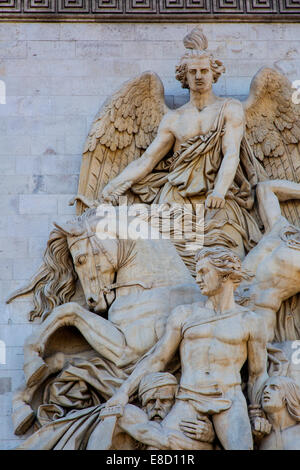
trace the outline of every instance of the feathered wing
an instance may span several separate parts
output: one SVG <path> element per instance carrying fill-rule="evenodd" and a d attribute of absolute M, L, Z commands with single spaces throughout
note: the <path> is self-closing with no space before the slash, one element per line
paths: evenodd
<path fill-rule="evenodd" d="M 80 198 L 91 200 L 97 200 L 106 184 L 114 178 L 130 163 L 141 156 L 145 150 L 155 138 L 159 124 L 163 116 L 168 109 L 164 100 L 164 88 L 160 79 L 155 73 L 147 72 L 125 83 L 120 90 L 107 100 L 94 120 L 86 142 L 83 154 L 78 190 L 77 213 L 81 214 L 87 206 Z"/>
<path fill-rule="evenodd" d="M 300 106 L 293 103 L 292 98 L 293 90 L 290 81 L 283 75 L 272 68 L 262 68 L 254 77 L 251 84 L 249 97 L 244 104 L 246 119 L 246 135 L 255 155 L 262 163 L 270 179 L 285 179 L 300 183 Z M 289 201 L 282 204 L 282 212 L 291 223 L 300 226 L 300 201 Z"/>

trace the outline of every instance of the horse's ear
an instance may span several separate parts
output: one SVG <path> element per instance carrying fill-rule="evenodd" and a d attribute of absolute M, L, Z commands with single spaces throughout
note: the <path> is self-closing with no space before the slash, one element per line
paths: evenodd
<path fill-rule="evenodd" d="M 58 223 L 54 221 L 53 223 L 56 228 L 58 229 L 67 236 L 79 236 L 83 233 L 83 229 L 78 223 L 74 222 L 72 222 Z"/>

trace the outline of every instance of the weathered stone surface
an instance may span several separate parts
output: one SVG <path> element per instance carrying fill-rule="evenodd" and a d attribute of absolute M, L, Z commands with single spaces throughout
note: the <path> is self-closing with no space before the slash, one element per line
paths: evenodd
<path fill-rule="evenodd" d="M 52 221 L 63 224 L 67 217 L 75 214 L 75 208 L 68 205 L 69 199 L 76 194 L 81 157 L 85 138 L 96 113 L 106 98 L 121 87 L 123 82 L 147 70 L 155 71 L 162 77 L 168 97 L 167 103 L 171 108 L 180 106 L 188 101 L 188 95 L 174 79 L 174 68 L 184 50 L 180 39 L 193 27 L 187 24 L 122 24 L 118 25 L 100 24 L 47 24 L 31 23 L 25 24 L 0 23 L 0 79 L 6 83 L 6 105 L 0 104 L 1 125 L 0 170 L 1 175 L 0 272 L 1 302 L 9 293 L 25 284 L 40 264 Z M 299 24 L 232 24 L 203 24 L 203 30 L 211 40 L 211 49 L 218 59 L 222 60 L 227 70 L 214 87 L 216 95 L 242 97 L 248 95 L 251 78 L 263 66 L 270 66 L 294 80 L 300 78 L 300 64 L 297 54 L 300 45 Z M 1 379 L 10 379 L 13 393 L 23 381 L 21 350 L 25 340 L 32 330 L 27 315 L 30 308 L 29 298 L 9 306 L 1 305 L 0 338 L 8 342 L 7 364 L 0 365 Z M 19 441 L 13 433 L 11 418 L 11 392 L 7 391 L 2 402 L 0 397 L 0 448 L 15 448 Z"/>

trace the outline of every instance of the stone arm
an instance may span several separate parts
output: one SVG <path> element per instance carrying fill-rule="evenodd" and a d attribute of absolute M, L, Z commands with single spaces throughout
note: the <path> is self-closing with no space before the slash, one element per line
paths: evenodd
<path fill-rule="evenodd" d="M 223 158 L 216 178 L 213 193 L 206 199 L 206 207 L 214 209 L 224 207 L 225 201 L 224 199 L 234 179 L 240 160 L 240 146 L 244 133 L 245 122 L 243 109 L 241 103 L 234 101 L 228 104 L 226 109 L 224 134 L 222 140 L 222 148 Z"/>
<path fill-rule="evenodd" d="M 260 406 L 260 401 L 261 395 L 264 385 L 268 378 L 267 367 L 267 334 L 264 321 L 256 315 L 253 319 L 251 317 L 252 327 L 248 341 L 248 371 L 249 375 L 248 382 L 248 396 L 251 407 Z"/>
<path fill-rule="evenodd" d="M 159 423 L 150 422 L 145 412 L 137 407 L 129 404 L 125 406 L 123 416 L 118 421 L 118 426 L 124 431 L 136 440 L 142 443 L 155 448 L 163 450 L 169 448 L 168 436 L 167 434 Z"/>
<path fill-rule="evenodd" d="M 172 358 L 180 344 L 182 336 L 181 335 L 181 329 L 182 307 L 177 307 L 170 316 L 167 322 L 164 335 L 163 335 L 154 348 L 153 352 L 140 361 L 132 373 L 112 398 L 107 402 L 106 406 L 113 406 L 120 405 L 124 406 L 128 403 L 129 397 L 137 388 L 143 376 L 151 372 L 156 372 L 163 371 L 168 363 Z"/>
<path fill-rule="evenodd" d="M 122 417 L 118 419 L 118 427 L 120 428 L 136 440 L 152 448 L 163 450 L 171 449 L 174 450 L 197 450 L 198 446 L 197 441 L 212 442 L 215 436 L 210 420 L 186 421 L 181 422 L 182 427 L 181 432 L 163 426 L 159 423 L 149 421 L 145 412 L 136 406 L 128 404 L 124 408 L 124 413 Z"/>
<path fill-rule="evenodd" d="M 265 228 L 265 232 L 270 231 L 276 222 L 282 217 L 280 205 L 280 202 L 284 202 L 292 199 L 296 200 L 300 200 L 300 184 L 286 180 L 271 180 L 258 183 L 256 189 L 256 193 L 258 204 L 259 212 Z"/>
<path fill-rule="evenodd" d="M 118 197 L 120 196 L 135 183 L 139 181 L 150 173 L 164 156 L 166 156 L 174 144 L 175 138 L 170 129 L 171 122 L 173 118 L 171 113 L 168 113 L 162 120 L 159 127 L 158 132 L 156 137 L 141 157 L 132 162 L 115 178 L 107 184 L 103 190 L 102 195 L 103 199 L 109 202 L 117 202 Z"/>

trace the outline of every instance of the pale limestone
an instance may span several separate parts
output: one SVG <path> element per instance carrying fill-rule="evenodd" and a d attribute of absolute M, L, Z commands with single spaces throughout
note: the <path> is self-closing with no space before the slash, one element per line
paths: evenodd
<path fill-rule="evenodd" d="M 12 260 L 10 259 L 7 260 L 3 259 L 1 260 L 0 269 L 0 279 L 3 280 L 7 280 L 12 279 Z"/>
<path fill-rule="evenodd" d="M 80 148 L 78 153 L 74 155 L 67 155 L 69 154 L 61 155 L 48 155 L 43 157 L 40 162 L 41 166 L 41 170 L 42 174 L 47 175 L 69 175 L 69 174 L 73 175 L 79 173 L 81 161 Z M 82 143 L 80 141 L 79 145 Z"/>
<path fill-rule="evenodd" d="M 10 175 L 4 175 L 0 177 L 0 194 L 8 195 L 13 194 L 31 193 L 33 189 L 33 183 L 32 176 L 18 175 L 14 175 L 8 174 Z M 1 156 L 1 151 L 0 154 Z"/>
<path fill-rule="evenodd" d="M 74 144 L 67 142 L 67 147 L 76 153 L 65 158 L 70 162 L 74 156 L 78 162 L 87 131 L 96 112 L 107 96 L 121 87 L 122 83 L 145 70 L 160 70 L 156 61 L 165 58 L 168 63 L 164 68 L 163 82 L 169 95 L 167 104 L 181 105 L 189 99 L 174 80 L 174 66 L 183 49 L 180 40 L 192 25 L 151 24 L 147 25 L 110 24 L 26 24 L 0 23 L 1 52 L 13 58 L 2 58 L 0 66 L 0 78 L 5 80 L 7 87 L 7 105 L 0 105 L 0 114 L 9 125 L 1 124 L 1 174 L 6 176 L 1 179 L 2 193 L 1 214 L 17 213 L 19 209 L 18 194 L 29 194 L 33 191 L 50 192 L 57 197 L 59 214 L 74 214 L 74 208 L 67 206 L 68 198 L 76 193 L 76 183 L 64 191 L 64 182 L 58 179 L 56 188 L 55 179 L 45 185 L 40 176 L 56 170 L 50 158 L 65 155 L 65 141 L 70 129 L 63 131 L 60 126 L 55 126 L 56 111 L 52 97 L 67 97 L 62 113 L 68 122 L 74 120 L 75 136 L 80 130 L 80 121 L 76 125 L 78 104 L 72 104 L 72 96 L 84 97 L 81 104 L 88 126 Z M 299 49 L 299 24 L 240 24 L 228 25 L 220 23 L 203 25 L 203 30 L 212 41 L 212 46 L 227 68 L 226 78 L 220 80 L 215 88 L 217 94 L 240 96 L 247 95 L 250 79 L 262 65 L 276 66 L 292 80 L 300 79 L 300 64 L 294 49 Z M 28 256 L 41 259 L 41 252 L 47 240 L 48 231 L 39 236 L 36 248 L 34 239 L 27 229 L 33 220 L 22 217 L 20 224 L 13 224 L 13 233 L 6 231 L 10 235 L 0 239 L 0 259 L 11 268 L 2 268 L 4 280 L 1 289 L 1 301 L 8 293 L 25 283 L 7 279 L 12 273 L 12 260 L 19 259 L 21 265 Z M 107 57 L 74 58 L 75 41 L 105 43 Z M 3 430 L 0 448 L 16 448 L 18 441 L 13 433 L 11 421 L 0 418 L 0 426 Z M 26 316 L 30 306 L 25 302 L 15 302 L 20 309 L 19 315 L 15 309 L 14 318 L 22 323 L 26 322 Z M 107 46 L 111 43 L 113 51 L 117 47 L 129 56 L 122 59 L 112 58 Z M 25 57 L 25 51 L 41 51 L 44 47 L 45 57 Z M 65 49 L 71 56 L 61 58 L 52 51 Z M 55 216 L 54 212 L 51 217 L 41 220 L 41 225 L 47 219 L 47 231 Z M 53 46 L 39 46 L 38 42 L 53 41 Z M 89 95 L 94 98 L 86 108 L 83 102 Z M 41 116 L 43 122 L 37 126 L 31 126 L 31 119 L 37 122 Z M 72 47 L 55 45 L 61 42 L 73 42 Z M 16 374 L 7 369 L 6 376 L 14 374 L 13 389 L 16 383 Z M 2 320 L 8 321 L 7 310 L 3 307 Z M 139 54 L 143 55 L 144 67 L 140 67 Z M 57 167 L 59 172 L 63 172 L 63 163 Z M 6 413 L 10 413 L 10 406 L 5 404 Z M 27 332 L 22 330 L 23 342 Z M 228 51 L 224 44 L 224 39 L 229 45 Z M 74 163 L 74 170 L 78 175 L 78 169 Z M 34 180 L 27 176 L 38 175 Z M 65 174 L 70 171 L 67 163 Z M 142 47 L 137 51 L 137 42 Z M 152 42 L 155 50 L 151 52 Z M 29 138 L 24 134 L 27 129 Z M 239 52 L 240 42 L 243 48 Z M 47 121 L 47 116 L 54 120 Z M 257 40 L 259 47 L 254 46 Z M 5 223 L 11 224 L 7 218 Z"/>
<path fill-rule="evenodd" d="M 33 237 L 28 239 L 28 257 L 31 258 L 37 258 L 42 259 L 43 254 L 45 249 L 45 238 L 43 237 L 39 237 L 35 236 Z"/>
<path fill-rule="evenodd" d="M 42 41 L 30 41 L 29 44 L 27 54 L 28 52 L 28 58 L 35 57 L 38 59 L 42 58 L 45 59 L 62 59 L 75 57 L 75 43 L 70 41 L 48 41 L 44 40 Z"/>
<path fill-rule="evenodd" d="M 78 184 L 78 175 L 63 175 L 60 174 L 56 175 L 44 175 L 43 180 L 45 187 L 45 192 L 52 194 L 67 194 L 75 192 Z M 77 147 L 77 152 L 80 151 Z M 68 149 L 68 154 L 71 151 Z"/>
<path fill-rule="evenodd" d="M 4 215 L 17 214 L 18 212 L 18 207 L 19 199 L 18 195 L 12 195 L 8 196 L 6 195 L 2 195 L 0 199 L 0 209 L 2 214 Z M 5 172 L 2 173 L 5 174 Z"/>
<path fill-rule="evenodd" d="M 13 236 L 24 237 L 24 242 L 27 242 L 28 239 L 34 232 L 35 236 L 46 236 L 48 232 L 48 220 L 49 216 L 44 214 L 42 215 L 31 215 L 18 214 L 20 215 L 4 216 L 0 221 L 0 236 L 15 237 Z M 5 246 L 4 248 L 4 254 L 5 252 Z"/>
<path fill-rule="evenodd" d="M 28 176 L 37 175 L 41 174 L 41 160 L 43 159 L 39 156 L 23 155 L 21 156 L 16 156 L 15 161 L 15 171 L 12 172 L 14 173 L 10 173 L 8 174 L 24 175 Z M 49 158 L 46 156 L 42 158 Z"/>
<path fill-rule="evenodd" d="M 8 258 L 13 260 L 14 258 L 18 258 L 22 257 L 22 255 L 26 254 L 27 250 L 27 245 L 28 241 L 27 240 L 24 236 L 19 238 L 17 237 L 13 237 L 9 236 L 11 237 L 0 237 L 0 258 L 3 259 Z"/>
<path fill-rule="evenodd" d="M 3 59 L 25 59 L 27 56 L 27 43 L 24 41 L 0 41 L 0 58 Z"/>
<path fill-rule="evenodd" d="M 40 265 L 40 258 L 35 258 L 31 257 L 31 258 L 18 259 L 14 262 L 13 267 L 13 279 L 16 280 L 21 280 L 25 279 L 30 278 L 39 267 Z M 41 224 L 43 221 L 42 219 Z M 30 260 L 30 265 L 29 263 Z"/>
<path fill-rule="evenodd" d="M 30 215 L 41 214 L 56 214 L 57 210 L 57 201 L 55 196 L 44 195 L 38 194 L 40 195 L 20 195 L 19 206 L 20 214 L 26 214 Z"/>

